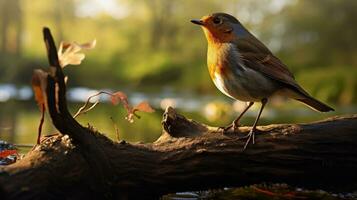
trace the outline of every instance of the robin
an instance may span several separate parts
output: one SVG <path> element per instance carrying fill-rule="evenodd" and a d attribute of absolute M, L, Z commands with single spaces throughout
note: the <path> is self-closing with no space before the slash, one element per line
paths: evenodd
<path fill-rule="evenodd" d="M 247 140 L 244 147 L 245 150 L 251 139 L 253 144 L 257 124 L 261 114 L 269 98 L 276 95 L 284 96 L 294 99 L 303 103 L 318 111 L 323 112 L 333 111 L 334 109 L 310 96 L 296 81 L 293 75 L 282 61 L 278 58 L 260 41 L 252 34 L 234 17 L 225 13 L 216 13 L 203 17 L 199 20 L 191 20 L 191 22 L 202 27 L 206 38 L 208 42 L 207 63 L 210 76 L 216 86 L 221 92 L 230 97 L 237 100 L 248 102 L 247 106 L 233 122 L 232 124 L 224 129 L 226 131 L 232 128 L 235 130 L 239 125 L 239 121 L 246 111 L 256 102 L 261 102 L 261 107 L 252 128 L 247 136 Z"/>

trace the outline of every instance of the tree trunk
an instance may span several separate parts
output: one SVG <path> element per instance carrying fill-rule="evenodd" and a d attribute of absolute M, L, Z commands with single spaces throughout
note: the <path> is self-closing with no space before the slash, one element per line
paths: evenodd
<path fill-rule="evenodd" d="M 0 0 L 0 15 L 1 13 L 0 22 L 1 26 L 0 30 L 1 34 L 0 33 L 1 39 L 0 51 L 4 54 L 12 54 L 17 56 L 21 56 L 22 45 L 21 40 L 21 36 L 23 25 L 23 13 L 21 7 L 20 1 L 18 0 L 6 1 L 8 0 Z M 9 29 L 13 29 L 15 33 L 15 36 L 10 34 Z"/>
<path fill-rule="evenodd" d="M 220 130 L 185 118 L 170 107 L 165 111 L 162 122 L 163 134 L 156 142 L 148 144 L 131 144 L 123 141 L 116 143 L 89 127 L 85 128 L 72 118 L 66 107 L 64 75 L 58 63 L 55 46 L 48 30 L 45 29 L 45 38 L 48 50 L 51 69 L 47 77 L 47 107 L 53 123 L 61 134 L 47 136 L 22 159 L 11 165 L 0 168 L 0 196 L 4 199 L 96 199 L 104 198 L 117 199 L 156 198 L 161 195 L 173 192 L 235 186 L 266 182 L 278 182 L 306 188 L 324 189 L 331 191 L 349 191 L 357 189 L 357 115 L 331 118 L 323 121 L 306 124 L 287 124 L 263 126 L 258 127 L 260 132 L 257 136 L 255 144 L 242 151 L 245 141 L 244 137 L 249 131 L 249 127 L 241 127 L 237 132 L 225 134 Z"/>

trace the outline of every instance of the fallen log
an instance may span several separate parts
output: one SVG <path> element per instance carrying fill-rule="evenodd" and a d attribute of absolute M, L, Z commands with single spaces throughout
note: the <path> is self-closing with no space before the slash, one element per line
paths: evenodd
<path fill-rule="evenodd" d="M 45 38 L 51 70 L 47 75 L 46 104 L 53 123 L 60 133 L 56 135 L 47 136 L 22 159 L 11 165 L 0 168 L 0 193 L 1 199 L 119 199 L 154 199 L 164 194 L 172 192 L 247 185 L 262 182 L 285 183 L 295 186 L 339 192 L 356 190 L 357 184 L 357 115 L 330 118 L 322 121 L 305 124 L 284 124 L 260 126 L 255 145 L 251 145 L 244 152 L 242 149 L 245 142 L 244 136 L 249 132 L 249 127 L 240 127 L 238 131 L 225 134 L 219 129 L 185 118 L 170 107 L 166 109 L 162 120 L 163 132 L 157 142 L 146 144 L 139 143 L 133 144 L 122 141 L 118 143 L 111 140 L 89 127 L 83 127 L 72 117 L 67 108 L 65 95 L 66 91 L 63 72 L 59 65 L 55 46 L 48 29 L 44 29 Z"/>

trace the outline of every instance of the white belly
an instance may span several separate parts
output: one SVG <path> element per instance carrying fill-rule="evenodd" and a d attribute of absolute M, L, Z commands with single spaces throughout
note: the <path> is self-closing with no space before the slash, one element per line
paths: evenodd
<path fill-rule="evenodd" d="M 221 76 L 216 73 L 215 72 L 215 76 L 213 80 L 213 81 L 216 87 L 224 94 L 234 99 L 235 99 L 234 97 L 229 94 L 224 83 L 224 81 L 223 81 Z"/>
<path fill-rule="evenodd" d="M 253 71 L 255 70 L 245 68 L 245 70 L 239 72 L 239 76 L 233 74 L 233 73 L 227 76 L 223 76 L 216 72 L 214 75 L 213 81 L 215 85 L 221 92 L 230 97 L 237 100 L 255 102 L 260 101 L 264 98 L 270 97 L 277 89 L 277 88 L 273 81 L 258 72 Z"/>

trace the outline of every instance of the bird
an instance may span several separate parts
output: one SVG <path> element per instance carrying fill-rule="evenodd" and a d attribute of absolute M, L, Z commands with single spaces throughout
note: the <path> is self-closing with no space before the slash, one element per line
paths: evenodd
<path fill-rule="evenodd" d="M 323 112 L 334 111 L 331 107 L 314 98 L 299 85 L 292 74 L 284 63 L 269 50 L 265 45 L 243 26 L 241 22 L 231 15 L 226 13 L 214 13 L 202 17 L 201 19 L 193 19 L 191 22 L 202 27 L 203 31 L 208 43 L 207 58 L 207 63 L 209 74 L 216 87 L 225 95 L 236 100 L 247 102 L 247 105 L 237 118 L 228 126 L 224 128 L 224 132 L 230 129 L 236 130 L 239 126 L 239 121 L 247 111 L 256 102 L 260 102 L 261 106 L 252 128 L 246 136 L 247 140 L 243 149 L 244 151 L 251 140 L 254 145 L 255 139 L 256 127 L 263 110 L 269 99 L 275 96 L 281 96 L 290 98 L 301 102 L 317 111 Z"/>

